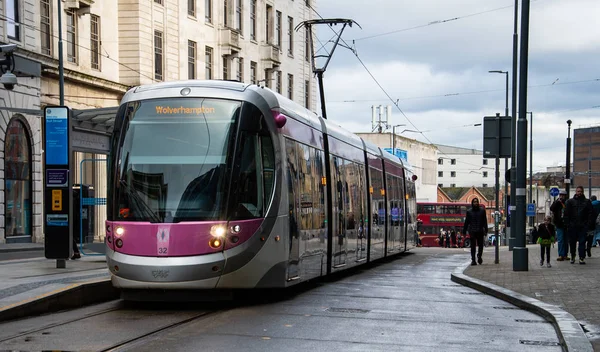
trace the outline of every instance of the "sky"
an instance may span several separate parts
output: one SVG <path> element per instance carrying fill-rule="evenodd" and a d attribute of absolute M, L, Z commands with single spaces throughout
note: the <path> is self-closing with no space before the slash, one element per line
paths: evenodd
<path fill-rule="evenodd" d="M 350 18 L 360 25 L 346 28 L 324 75 L 324 81 L 328 119 L 355 133 L 372 131 L 371 105 L 391 105 L 393 110 L 388 125 L 406 124 L 395 129 L 397 133 L 428 143 L 483 149 L 483 126 L 472 126 L 483 122 L 483 116 L 504 115 L 506 100 L 506 75 L 487 72 L 491 70 L 509 71 L 509 114 L 512 114 L 512 77 L 514 14 L 514 0 L 356 0 L 318 0 L 315 9 L 322 18 Z M 527 86 L 527 111 L 533 114 L 533 172 L 545 171 L 547 167 L 566 164 L 567 120 L 572 120 L 572 129 L 600 125 L 600 24 L 596 21 L 600 11 L 600 0 L 532 0 L 530 8 Z M 320 55 L 330 52 L 335 34 L 330 28 L 323 26 L 317 29 L 316 49 Z M 521 43 L 521 27 L 522 1 L 519 0 L 519 56 Z M 526 146 L 529 150 L 529 120 Z M 340 24 L 332 29 L 339 32 Z"/>

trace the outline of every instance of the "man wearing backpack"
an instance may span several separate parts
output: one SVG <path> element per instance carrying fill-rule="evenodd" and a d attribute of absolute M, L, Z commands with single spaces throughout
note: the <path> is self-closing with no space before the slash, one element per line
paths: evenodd
<path fill-rule="evenodd" d="M 589 198 L 592 202 L 593 211 L 594 225 L 594 229 L 592 237 L 590 243 L 589 241 L 587 246 L 588 252 L 588 256 L 592 257 L 591 256 L 591 246 L 596 247 L 598 239 L 600 239 L 600 228 L 598 216 L 600 215 L 600 201 L 598 201 L 596 196 L 594 194 Z"/>
<path fill-rule="evenodd" d="M 586 236 L 592 226 L 595 226 L 595 219 L 592 219 L 593 215 L 593 209 L 590 200 L 585 197 L 583 186 L 577 186 L 575 195 L 565 203 L 565 208 L 563 220 L 568 233 L 571 258 L 571 265 L 575 262 L 576 253 L 575 251 L 577 242 L 579 243 L 578 248 L 579 264 L 586 264 L 584 260 L 586 253 Z"/>

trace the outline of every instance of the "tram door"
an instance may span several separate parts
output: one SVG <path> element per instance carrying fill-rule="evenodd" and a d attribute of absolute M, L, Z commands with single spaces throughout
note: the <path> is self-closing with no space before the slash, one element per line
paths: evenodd
<path fill-rule="evenodd" d="M 333 214 L 333 255 L 333 268 L 343 266 L 346 264 L 347 249 L 348 243 L 346 227 L 348 196 L 348 184 L 345 179 L 344 174 L 344 170 L 346 166 L 343 159 L 337 157 L 333 157 L 331 163 L 333 194 L 332 200 Z"/>
<path fill-rule="evenodd" d="M 298 149 L 295 143 L 290 140 L 286 140 L 287 161 L 288 165 L 287 170 L 288 199 L 289 253 L 288 261 L 287 280 L 297 279 L 299 277 L 300 245 L 299 237 L 300 231 L 298 201 L 299 197 L 298 184 Z"/>

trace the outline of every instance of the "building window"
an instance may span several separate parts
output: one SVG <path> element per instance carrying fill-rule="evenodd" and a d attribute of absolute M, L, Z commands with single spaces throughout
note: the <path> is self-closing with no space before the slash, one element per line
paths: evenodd
<path fill-rule="evenodd" d="M 196 17 L 196 0 L 188 0 L 188 15 L 193 16 L 191 17 Z"/>
<path fill-rule="evenodd" d="M 7 30 L 7 34 L 8 38 L 18 41 L 20 41 L 20 27 L 19 0 L 7 0 L 6 2 Z"/>
<path fill-rule="evenodd" d="M 67 57 L 69 62 L 76 64 L 77 62 L 77 37 L 78 39 L 77 30 L 77 17 L 73 11 L 66 11 L 67 36 Z"/>
<path fill-rule="evenodd" d="M 444 187 L 443 184 L 439 183 L 441 184 L 438 184 L 439 189 L 440 188 L 443 188 Z"/>
<path fill-rule="evenodd" d="M 235 0 L 237 1 L 236 6 L 236 19 L 235 28 L 241 33 L 242 33 L 243 25 L 243 0 Z"/>
<path fill-rule="evenodd" d="M 13 118 L 7 127 L 4 150 L 4 161 L 5 165 L 4 176 L 4 194 L 5 234 L 7 243 L 19 241 L 14 237 L 21 236 L 32 236 L 32 171 L 31 144 L 25 127 L 19 119 Z"/>
<path fill-rule="evenodd" d="M 294 22 L 292 17 L 288 17 L 288 40 L 289 42 L 288 55 L 293 56 L 293 36 L 294 26 Z"/>
<path fill-rule="evenodd" d="M 225 80 L 229 79 L 229 60 L 227 56 L 223 56 L 223 79 Z"/>
<path fill-rule="evenodd" d="M 251 61 L 250 66 L 250 80 L 251 84 L 257 84 L 257 63 Z"/>
<path fill-rule="evenodd" d="M 276 46 L 280 48 L 282 47 L 282 14 L 280 11 L 276 11 L 276 27 L 275 27 L 277 42 L 276 41 Z"/>
<path fill-rule="evenodd" d="M 212 0 L 205 0 L 205 22 L 208 23 L 212 23 Z"/>
<path fill-rule="evenodd" d="M 50 0 L 41 0 L 40 5 L 41 17 L 40 22 L 41 48 L 42 54 L 48 55 L 52 55 L 52 39 L 51 20 L 52 16 Z"/>
<path fill-rule="evenodd" d="M 257 2 L 256 0 L 251 0 L 250 11 L 250 39 L 252 40 L 256 40 L 256 34 L 257 18 L 256 14 Z"/>
<path fill-rule="evenodd" d="M 189 40 L 188 41 L 188 79 L 196 79 L 196 69 L 197 51 L 197 47 L 196 42 Z"/>
<path fill-rule="evenodd" d="M 443 177 L 443 171 L 438 171 L 438 177 Z"/>
<path fill-rule="evenodd" d="M 163 80 L 164 73 L 163 56 L 163 33 L 159 31 L 155 30 L 154 33 L 154 63 L 155 79 L 160 81 Z"/>
<path fill-rule="evenodd" d="M 305 82 L 305 88 L 305 107 L 308 109 L 310 109 L 310 82 L 311 81 L 307 80 Z"/>
<path fill-rule="evenodd" d="M 451 159 L 451 165 L 456 165 L 456 159 Z"/>
<path fill-rule="evenodd" d="M 455 188 L 456 186 L 456 184 L 452 183 L 451 185 L 450 183 L 450 187 Z"/>
<path fill-rule="evenodd" d="M 311 42 L 310 32 L 308 28 L 306 28 L 305 31 L 305 60 L 308 62 L 310 62 L 311 56 L 311 46 L 312 40 Z"/>
<path fill-rule="evenodd" d="M 205 51 L 205 79 L 209 80 L 213 78 L 213 48 L 206 46 Z"/>
<path fill-rule="evenodd" d="M 484 188 L 489 186 L 487 185 L 489 184 L 484 183 L 483 185 L 482 183 L 482 187 L 484 187 Z"/>
<path fill-rule="evenodd" d="M 154 0 L 154 2 L 158 4 L 163 5 L 163 0 Z"/>
<path fill-rule="evenodd" d="M 282 94 L 282 73 L 283 72 L 279 71 L 277 72 L 276 73 L 276 89 L 277 93 Z"/>
<path fill-rule="evenodd" d="M 100 17 L 96 15 L 90 15 L 91 30 L 90 34 L 91 44 L 90 48 L 91 50 L 91 68 L 96 70 L 100 70 L 100 63 L 101 59 L 100 48 L 101 43 L 100 32 L 101 34 L 100 27 Z"/>
<path fill-rule="evenodd" d="M 224 11 L 223 16 L 224 22 L 224 27 L 226 27 L 227 28 L 229 23 L 228 19 L 229 15 L 228 11 L 229 1 L 231 0 L 224 0 Z"/>
<path fill-rule="evenodd" d="M 488 160 L 487 159 L 483 159 L 483 165 L 488 165 Z"/>
<path fill-rule="evenodd" d="M 288 74 L 288 79 L 287 86 L 288 84 L 287 93 L 287 97 L 291 100 L 293 100 L 293 91 L 294 81 L 294 77 L 292 74 Z"/>
<path fill-rule="evenodd" d="M 243 58 L 238 58 L 238 63 L 237 76 L 237 80 L 240 82 L 244 82 L 244 62 Z"/>
<path fill-rule="evenodd" d="M 483 177 L 488 177 L 488 172 L 486 171 L 483 172 Z"/>
<path fill-rule="evenodd" d="M 273 87 L 272 86 L 271 84 L 272 76 L 272 71 L 269 69 L 265 69 L 265 79 L 264 77 L 265 82 L 265 86 L 269 88 Z"/>
<path fill-rule="evenodd" d="M 438 158 L 438 165 L 443 165 L 443 159 L 442 158 Z"/>
<path fill-rule="evenodd" d="M 456 177 L 456 172 L 455 171 L 451 171 L 451 177 Z"/>
<path fill-rule="evenodd" d="M 273 18 L 272 20 L 273 14 L 273 10 L 272 6 L 268 5 L 266 7 L 265 26 L 266 24 L 266 39 L 267 43 L 272 44 L 273 42 Z"/>

